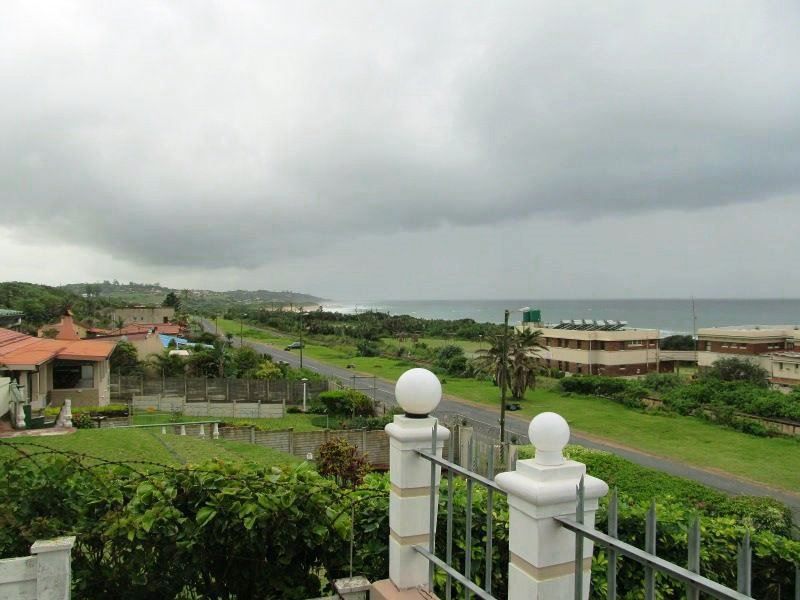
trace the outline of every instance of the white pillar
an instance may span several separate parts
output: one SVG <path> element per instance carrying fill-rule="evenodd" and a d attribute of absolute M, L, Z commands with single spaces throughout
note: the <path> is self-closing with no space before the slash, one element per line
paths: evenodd
<path fill-rule="evenodd" d="M 201 423 L 200 425 L 199 432 L 199 437 L 202 439 L 206 438 L 205 437 L 205 431 L 204 424 Z"/>
<path fill-rule="evenodd" d="M 531 421 L 529 436 L 536 449 L 536 458 L 517 461 L 516 471 L 497 474 L 496 484 L 508 493 L 509 517 L 509 561 L 508 600 L 539 598 L 550 600 L 573 600 L 575 576 L 575 548 L 576 536 L 558 523 L 556 517 L 575 518 L 577 503 L 576 489 L 583 475 L 585 488 L 584 521 L 587 526 L 593 527 L 599 498 L 608 492 L 608 485 L 600 479 L 586 475 L 586 465 L 564 458 L 562 452 L 569 440 L 569 427 L 562 417 L 554 413 L 541 413 Z M 584 539 L 583 597 L 588 600 L 590 581 L 593 543 Z"/>
<path fill-rule="evenodd" d="M 435 426 L 437 440 L 435 454 L 441 458 L 444 443 L 450 436 L 449 430 L 439 425 L 437 419 L 429 416 L 441 400 L 441 385 L 434 374 L 424 369 L 413 369 L 403 374 L 396 384 L 396 394 L 398 402 L 406 411 L 406 415 L 397 415 L 385 429 L 390 439 L 390 503 L 389 576 L 392 583 L 400 590 L 428 586 L 429 561 L 412 548 L 417 544 L 429 548 L 430 522 L 431 462 L 417 454 L 416 450 L 433 451 L 433 430 Z M 435 470 L 435 485 L 438 491 L 441 470 L 438 466 Z"/>
<path fill-rule="evenodd" d="M 180 428 L 180 435 L 182 436 L 186 436 L 186 427 L 185 425 L 181 425 Z"/>
<path fill-rule="evenodd" d="M 167 427 L 163 426 L 161 428 L 161 433 L 162 435 L 166 435 L 166 428 Z"/>
<path fill-rule="evenodd" d="M 214 422 L 212 426 L 212 438 L 216 440 L 217 439 L 219 439 L 219 428 L 218 423 Z"/>
<path fill-rule="evenodd" d="M 75 542 L 76 537 L 62 537 L 57 539 L 36 541 L 31 547 L 31 554 L 37 556 L 36 567 L 36 600 L 68 600 L 71 596 L 71 550 Z"/>

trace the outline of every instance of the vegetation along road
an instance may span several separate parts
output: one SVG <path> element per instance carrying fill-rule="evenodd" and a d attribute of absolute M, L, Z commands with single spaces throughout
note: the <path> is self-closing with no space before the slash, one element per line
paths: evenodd
<path fill-rule="evenodd" d="M 744 478 L 706 464 L 701 469 L 673 457 L 679 453 L 677 448 L 672 458 L 632 447 L 652 433 L 638 428 L 638 420 L 654 418 L 612 403 L 596 400 L 592 404 L 596 411 L 607 411 L 615 414 L 603 415 L 609 433 L 606 437 L 597 427 L 590 435 L 581 430 L 582 420 L 588 428 L 589 416 L 580 414 L 581 406 L 574 412 L 583 418 L 571 418 L 571 414 L 566 414 L 573 427 L 571 442 L 585 447 L 608 451 L 641 465 L 657 469 L 670 474 L 691 479 L 729 493 L 772 497 L 788 505 L 796 516 L 800 519 L 800 486 L 782 476 L 790 472 L 786 465 L 776 460 L 767 461 L 776 471 L 758 482 L 752 477 Z M 725 458 L 725 462 L 735 460 L 744 454 L 751 458 L 765 442 L 786 443 L 785 453 L 797 453 L 797 443 L 793 440 L 767 440 L 705 424 L 691 418 L 674 418 L 662 417 L 659 427 L 668 429 L 674 439 L 686 438 L 686 445 L 695 444 L 694 433 L 704 433 L 708 427 L 723 448 L 730 450 L 730 456 Z M 446 393 L 437 412 L 461 415 L 472 421 L 484 423 L 488 427 L 496 427 L 498 418 L 497 403 L 493 406 L 451 395 Z M 330 378 L 337 379 L 349 386 L 353 381 L 355 371 L 319 360 L 317 348 L 309 345 L 304 357 L 304 366 Z M 262 331 L 247 327 L 244 331 L 246 343 L 258 351 L 271 354 L 276 361 L 285 361 L 295 367 L 299 365 L 298 351 L 283 351 L 287 338 L 278 338 L 268 343 L 247 339 L 248 331 L 254 336 Z M 568 412 L 572 403 L 578 404 L 578 400 L 542 391 L 541 398 L 547 401 L 539 410 L 554 410 Z M 375 387 L 376 399 L 388 405 L 395 404 L 393 380 L 378 378 Z M 507 412 L 507 427 L 510 435 L 525 436 L 531 415 L 522 417 Z M 215 327 L 213 321 L 201 320 L 205 330 L 214 331 Z M 753 452 L 743 452 L 742 445 L 753 444 Z M 239 345 L 239 335 L 233 338 L 233 343 Z M 385 372 L 386 376 L 394 378 L 397 374 Z M 770 451 L 784 452 L 783 446 Z M 750 474 L 755 470 L 752 465 L 748 465 Z M 271 337 L 266 331 L 266 339 Z"/>

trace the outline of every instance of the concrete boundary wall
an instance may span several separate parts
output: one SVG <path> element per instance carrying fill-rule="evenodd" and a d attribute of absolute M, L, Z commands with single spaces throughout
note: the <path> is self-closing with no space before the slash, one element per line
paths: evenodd
<path fill-rule="evenodd" d="M 302 459 L 307 459 L 310 453 L 312 460 L 316 460 L 319 447 L 327 441 L 334 438 L 344 438 L 366 456 L 371 465 L 380 468 L 389 467 L 389 439 L 384 430 L 322 430 L 303 432 L 296 432 L 291 429 L 275 431 L 262 431 L 252 427 L 219 427 L 220 439 L 255 444 L 287 453 Z M 200 425 L 184 425 L 186 436 L 200 437 Z M 177 422 L 163 425 L 168 433 L 180 434 L 182 425 Z M 203 437 L 213 443 L 211 426 L 206 424 L 203 428 Z"/>
<path fill-rule="evenodd" d="M 186 416 L 199 417 L 203 416 L 214 417 L 247 418 L 282 418 L 286 413 L 286 406 L 282 404 L 251 402 L 187 402 L 185 397 L 177 396 L 164 396 L 160 395 L 142 396 L 137 395 L 132 398 L 131 403 L 134 413 L 151 411 L 181 413 Z"/>

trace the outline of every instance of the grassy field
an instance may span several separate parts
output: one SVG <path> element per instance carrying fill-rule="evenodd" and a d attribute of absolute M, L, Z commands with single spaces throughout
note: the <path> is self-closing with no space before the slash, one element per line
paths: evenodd
<path fill-rule="evenodd" d="M 340 421 L 334 418 L 327 420 L 325 415 L 302 414 L 289 414 L 281 418 L 246 418 L 175 416 L 166 413 L 136 413 L 132 424 L 140 425 L 167 424 L 172 423 L 215 420 L 231 424 L 255 425 L 258 429 L 270 431 L 292 429 L 298 432 L 321 430 L 336 427 Z"/>
<path fill-rule="evenodd" d="M 539 389 L 528 392 L 521 411 L 513 414 L 517 418 L 529 419 L 543 411 L 554 411 L 563 415 L 575 431 L 610 442 L 699 467 L 718 471 L 794 492 L 800 492 L 800 441 L 786 438 L 761 438 L 726 429 L 697 419 L 633 410 L 608 400 L 593 397 L 565 396 L 554 390 L 555 381 L 543 378 Z M 330 364 L 342 367 L 352 364 L 358 372 L 377 376 L 389 380 L 395 380 L 405 371 L 415 365 L 409 361 L 379 357 L 355 357 L 353 349 L 309 344 L 305 348 L 305 356 Z M 453 397 L 499 408 L 499 390 L 491 382 L 471 379 L 447 378 L 443 386 L 445 393 Z M 277 337 L 275 333 L 248 328 L 245 333 L 248 338 L 269 343 L 285 343 L 287 338 Z M 690 369 L 682 369 L 681 375 L 692 373 Z M 450 341 L 438 340 L 442 345 Z"/>
<path fill-rule="evenodd" d="M 124 462 L 143 461 L 173 466 L 202 463 L 215 458 L 233 462 L 254 462 L 260 465 L 267 466 L 300 462 L 297 458 L 272 449 L 246 443 L 219 440 L 213 441 L 169 434 L 164 435 L 155 429 L 91 429 L 79 430 L 70 435 L 29 437 L 4 440 L 0 448 L 0 457 L 13 456 L 17 452 L 9 446 L 14 446 L 28 453 L 46 452 L 50 449 L 60 451 L 77 453 L 107 460 Z"/>

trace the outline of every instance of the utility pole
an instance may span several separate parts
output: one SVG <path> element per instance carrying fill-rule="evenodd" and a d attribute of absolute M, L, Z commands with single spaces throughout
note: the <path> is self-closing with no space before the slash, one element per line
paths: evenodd
<path fill-rule="evenodd" d="M 504 325 L 502 351 L 501 377 L 501 399 L 500 422 L 500 437 L 501 451 L 502 453 L 505 441 L 505 422 L 506 396 L 508 369 L 507 361 L 508 359 L 508 329 L 509 315 L 510 311 L 506 309 L 504 315 Z"/>
<path fill-rule="evenodd" d="M 304 340 L 304 325 L 303 318 L 306 313 L 301 311 L 300 316 L 300 349 L 299 347 L 300 353 L 300 369 L 303 369 L 303 362 Z"/>
<path fill-rule="evenodd" d="M 243 320 L 246 316 L 247 318 L 247 313 L 244 313 L 240 315 L 240 347 L 244 346 L 243 345 Z"/>

